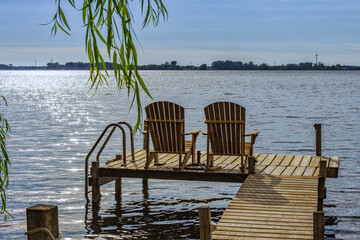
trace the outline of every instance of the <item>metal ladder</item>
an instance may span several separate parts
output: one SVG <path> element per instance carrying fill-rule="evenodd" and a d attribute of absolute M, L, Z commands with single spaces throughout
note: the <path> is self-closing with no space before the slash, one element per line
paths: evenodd
<path fill-rule="evenodd" d="M 126 134 L 124 128 L 120 125 L 126 125 L 129 129 L 130 133 L 131 145 L 131 152 L 132 158 L 131 162 L 135 162 L 134 145 L 133 130 L 130 124 L 126 122 L 116 122 L 118 123 L 113 123 L 106 126 L 102 133 L 97 140 L 89 152 L 85 160 L 85 197 L 87 201 L 90 201 L 88 196 L 89 190 L 89 159 L 92 154 L 110 128 L 112 128 L 109 134 L 102 145 L 98 153 L 97 152 L 96 161 L 99 162 L 100 160 L 100 156 L 116 129 L 117 128 L 121 129 L 123 140 L 123 161 L 122 166 L 126 166 L 127 165 L 126 154 Z"/>

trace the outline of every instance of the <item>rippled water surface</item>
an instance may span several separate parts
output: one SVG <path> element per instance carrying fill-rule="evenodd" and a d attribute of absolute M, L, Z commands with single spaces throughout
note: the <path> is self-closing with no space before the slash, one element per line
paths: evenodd
<path fill-rule="evenodd" d="M 124 120 L 134 125 L 137 111 L 128 109 L 131 103 L 125 91 L 117 92 L 112 84 L 95 92 L 86 85 L 88 72 L 84 71 L 0 71 L 0 95 L 6 96 L 9 106 L 0 105 L 1 112 L 8 118 L 12 128 L 11 138 L 7 144 L 12 164 L 10 171 L 10 185 L 7 192 L 9 210 L 15 219 L 6 223 L 0 222 L 0 239 L 23 239 L 26 228 L 26 208 L 39 203 L 59 205 L 60 232 L 67 239 L 195 239 L 199 237 L 198 229 L 197 210 L 200 205 L 210 205 L 213 218 L 216 222 L 240 186 L 236 183 L 217 183 L 155 180 L 123 179 L 122 201 L 114 201 L 114 184 L 102 186 L 102 197 L 99 212 L 87 206 L 84 196 L 84 159 L 99 135 L 107 124 Z M 339 179 L 327 179 L 327 196 L 325 208 L 327 221 L 326 234 L 328 239 L 360 239 L 360 72 L 344 71 L 279 71 L 147 71 L 142 74 L 154 99 L 173 101 L 186 108 L 186 130 L 205 129 L 203 108 L 211 102 L 220 101 L 233 101 L 247 108 L 247 130 L 257 130 L 261 132 L 256 144 L 256 152 L 267 153 L 314 154 L 315 145 L 313 123 L 323 123 L 323 155 L 341 156 Z M 105 149 L 101 163 L 121 152 L 121 144 L 119 136 Z M 205 137 L 199 136 L 197 143 L 199 150 L 205 150 Z M 136 135 L 136 148 L 142 148 L 142 136 Z M 152 101 L 143 94 L 143 106 Z"/>

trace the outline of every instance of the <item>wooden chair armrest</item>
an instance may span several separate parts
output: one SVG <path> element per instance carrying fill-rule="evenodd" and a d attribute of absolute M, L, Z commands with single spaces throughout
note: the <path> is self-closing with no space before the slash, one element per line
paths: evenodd
<path fill-rule="evenodd" d="M 251 145 L 255 144 L 256 139 L 258 135 L 260 132 L 258 131 L 250 131 L 249 133 L 242 135 L 245 136 L 251 136 Z M 252 146 L 251 147 L 252 149 Z M 252 153 L 252 150 L 251 151 Z"/>
<path fill-rule="evenodd" d="M 183 133 L 183 135 L 191 135 L 198 134 L 202 131 L 200 130 L 193 130 L 186 133 Z"/>
<path fill-rule="evenodd" d="M 207 131 L 203 131 L 202 133 L 203 135 L 207 135 Z"/>
<path fill-rule="evenodd" d="M 246 136 L 256 136 L 261 132 L 257 131 L 251 131 L 245 134 L 243 135 Z"/>

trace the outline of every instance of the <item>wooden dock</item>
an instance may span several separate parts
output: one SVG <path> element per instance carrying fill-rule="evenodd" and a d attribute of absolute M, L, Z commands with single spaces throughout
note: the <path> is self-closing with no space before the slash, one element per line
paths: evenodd
<path fill-rule="evenodd" d="M 216 231 L 212 233 L 212 239 L 313 239 L 313 212 L 317 211 L 318 191 L 318 177 L 288 176 L 276 176 L 255 174 L 248 177 L 227 208 L 217 225 Z"/>
<path fill-rule="evenodd" d="M 257 161 L 255 165 L 255 174 L 250 174 L 247 167 L 244 172 L 240 171 L 241 157 L 233 156 L 214 156 L 214 165 L 222 168 L 217 171 L 207 171 L 201 166 L 192 166 L 180 171 L 175 169 L 179 162 L 179 154 L 159 153 L 159 161 L 162 165 L 151 164 L 148 169 L 144 169 L 146 158 L 146 150 L 140 149 L 134 151 L 134 162 L 130 151 L 126 155 L 126 166 L 121 158 L 108 160 L 105 165 L 99 166 L 99 161 L 92 162 L 91 175 L 87 180 L 92 189 L 92 200 L 95 204 L 100 201 L 100 186 L 115 180 L 115 190 L 116 196 L 121 195 L 121 178 L 132 178 L 155 179 L 205 181 L 228 182 L 243 182 L 242 186 L 225 211 L 217 226 L 217 230 L 211 233 L 211 227 L 207 228 L 208 235 L 200 239 L 323 239 L 324 227 L 324 212 L 322 212 L 323 200 L 326 194 L 325 187 L 325 176 L 331 178 L 337 178 L 339 169 L 340 161 L 339 157 L 327 156 L 296 155 L 278 154 L 253 154 Z M 203 164 L 206 160 L 206 152 L 198 153 L 198 161 Z M 315 218 L 315 211 L 319 212 L 318 217 Z M 205 219 L 210 220 L 210 215 Z M 318 237 L 313 237 L 316 232 Z"/>
<path fill-rule="evenodd" d="M 178 154 L 159 154 L 159 161 L 165 164 L 156 167 L 153 163 L 149 168 L 144 170 L 146 154 L 145 150 L 135 150 L 135 162 L 127 161 L 127 166 L 122 166 L 122 160 L 111 159 L 104 165 L 99 167 L 99 177 L 122 177 L 143 178 L 166 179 L 184 180 L 207 181 L 230 182 L 243 182 L 247 176 L 247 168 L 243 174 L 240 169 L 241 158 L 236 156 L 215 156 L 214 161 L 214 166 L 221 166 L 221 170 L 213 172 L 206 172 L 202 169 L 198 167 L 188 168 L 181 171 L 175 171 L 172 169 L 178 165 Z M 320 160 L 327 160 L 327 177 L 335 179 L 338 175 L 339 164 L 340 160 L 339 157 L 322 157 L 307 155 L 264 154 L 253 154 L 257 160 L 256 167 L 256 173 L 279 176 L 317 176 L 319 173 L 319 166 Z M 200 162 L 204 164 L 206 161 L 206 152 L 200 153 Z M 127 159 L 131 159 L 131 153 L 127 152 Z"/>
<path fill-rule="evenodd" d="M 245 109 L 239 105 L 231 103 L 220 102 L 212 104 L 205 108 L 205 115 L 210 118 L 206 122 L 212 131 L 207 131 L 207 152 L 197 152 L 197 157 L 195 161 L 195 142 L 199 131 L 184 133 L 184 110 L 181 106 L 168 102 L 157 102 L 146 107 L 148 128 L 145 132 L 143 149 L 134 150 L 133 132 L 131 126 L 125 122 L 114 123 L 107 126 L 88 154 L 85 161 L 85 199 L 89 201 L 88 193 L 92 193 L 93 213 L 99 210 L 99 204 L 101 196 L 100 186 L 115 180 L 115 196 L 118 200 L 121 195 L 121 178 L 132 178 L 204 181 L 229 182 L 242 182 L 243 184 L 225 211 L 216 227 L 211 222 L 211 215 L 209 206 L 203 206 L 199 208 L 200 240 L 223 239 L 311 239 L 324 240 L 325 224 L 323 206 L 323 201 L 326 196 L 325 178 L 337 178 L 340 164 L 340 158 L 332 156 L 321 156 L 321 124 L 315 124 L 316 138 L 316 156 L 304 155 L 254 153 L 252 146 L 258 133 L 255 131 L 245 134 Z M 123 132 L 123 153 L 101 165 L 99 160 L 101 153 L 117 127 Z M 89 158 L 109 129 L 111 130 L 96 156 L 96 161 L 92 162 L 89 176 Z M 129 128 L 132 152 L 126 152 L 124 124 Z M 251 136 L 250 148 L 246 151 L 245 136 Z M 181 141 L 181 135 L 192 135 L 192 141 Z M 149 149 L 150 131 L 152 131 L 153 151 Z M 209 151 L 209 142 L 216 146 Z M 191 155 L 192 164 L 188 164 Z M 223 113 L 214 114 L 215 110 Z M 180 109 L 174 112 L 170 109 Z M 251 155 L 246 159 L 245 154 Z M 181 156 L 186 151 L 185 157 Z M 238 127 L 233 129 L 233 125 Z M 241 134 L 237 136 L 239 130 Z"/>

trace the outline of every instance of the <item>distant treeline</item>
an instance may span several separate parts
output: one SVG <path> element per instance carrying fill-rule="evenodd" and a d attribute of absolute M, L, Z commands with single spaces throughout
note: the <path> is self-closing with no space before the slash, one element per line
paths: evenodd
<path fill-rule="evenodd" d="M 326 66 L 320 62 L 316 64 L 309 62 L 302 62 L 298 64 L 275 65 L 271 66 L 265 63 L 259 65 L 255 64 L 251 61 L 247 63 L 244 63 L 240 61 L 232 61 L 229 60 L 225 61 L 216 61 L 212 63 L 212 69 L 215 70 L 360 70 L 360 66 L 348 66 L 338 64 L 336 65 Z"/>
<path fill-rule="evenodd" d="M 360 66 L 354 66 L 335 64 L 337 65 L 329 65 L 325 66 L 324 64 L 320 62 L 316 64 L 311 62 L 302 62 L 298 64 L 269 65 L 265 63 L 259 64 L 254 64 L 252 61 L 248 62 L 225 60 L 227 61 L 218 60 L 213 62 L 210 67 L 205 64 L 198 66 L 186 65 L 188 66 L 179 66 L 176 61 L 166 62 L 162 64 L 156 64 L 142 65 L 138 66 L 138 70 L 360 70 Z M 52 63 L 47 63 L 47 66 L 15 66 L 11 65 L 0 64 L 0 70 L 12 70 L 33 69 L 62 70 L 90 70 L 90 64 L 81 62 L 68 62 L 64 64 L 55 63 L 51 62 Z M 105 65 L 108 70 L 113 70 L 113 64 L 109 62 L 106 62 Z"/>
<path fill-rule="evenodd" d="M 179 66 L 176 61 L 166 62 L 162 64 L 156 64 L 142 65 L 138 66 L 138 70 L 360 70 L 360 66 L 352 66 L 336 64 L 337 65 L 326 66 L 320 62 L 316 64 L 311 62 L 302 62 L 298 64 L 269 65 L 265 63 L 259 64 L 254 64 L 251 60 L 250 62 L 234 61 L 229 60 L 223 61 L 220 60 L 212 62 L 210 67 L 205 64 L 198 66 Z M 90 63 L 74 62 L 68 62 L 63 65 L 57 63 L 48 63 L 46 69 L 54 69 L 61 70 L 59 69 L 70 70 L 86 70 L 90 69 Z M 113 67 L 112 63 L 106 62 L 106 68 L 112 71 Z"/>
<path fill-rule="evenodd" d="M 205 64 L 198 66 L 179 66 L 176 61 L 166 62 L 160 65 L 156 64 L 142 65 L 138 66 L 138 70 L 360 70 L 360 66 L 336 65 L 326 66 L 322 63 L 315 64 L 311 62 L 302 62 L 298 64 L 275 65 L 271 66 L 265 63 L 259 64 L 255 64 L 251 61 L 247 63 L 248 62 L 236 61 L 232 61 L 228 60 L 224 61 L 213 61 L 210 67 Z M 74 62 L 68 62 L 63 65 L 57 63 L 48 63 L 46 68 L 51 70 L 55 69 L 58 70 L 62 69 L 67 70 L 86 70 L 90 69 L 90 63 Z M 112 70 L 113 66 L 112 63 L 106 62 L 106 69 Z"/>
<path fill-rule="evenodd" d="M 140 65 L 138 66 L 138 70 L 174 70 L 195 69 L 200 69 L 201 66 L 206 69 L 206 63 L 205 66 L 201 65 L 200 67 L 190 66 L 181 66 L 177 65 L 177 61 L 171 61 L 170 63 L 168 62 L 163 63 L 165 64 L 156 65 L 158 64 Z M 53 70 L 88 70 L 90 69 L 90 65 L 89 63 L 77 62 L 68 62 L 63 65 L 57 62 L 53 63 L 47 63 L 47 65 L 46 69 Z M 109 62 L 106 62 L 105 65 L 108 70 L 112 70 L 113 68 L 113 64 Z M 102 66 L 99 67 L 103 68 Z"/>

